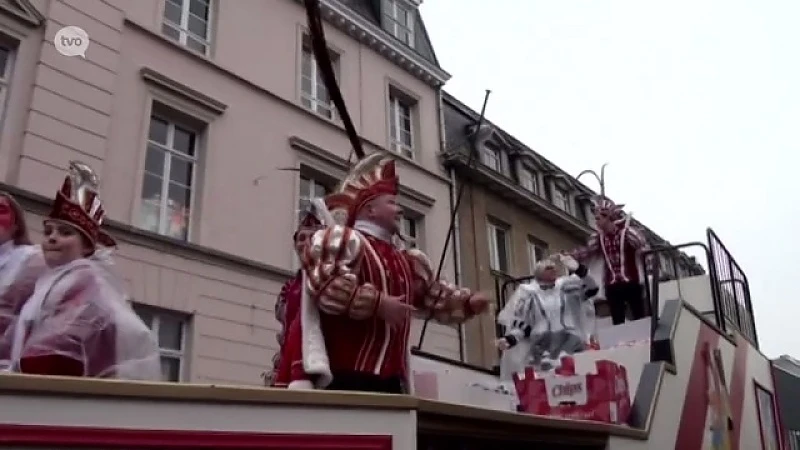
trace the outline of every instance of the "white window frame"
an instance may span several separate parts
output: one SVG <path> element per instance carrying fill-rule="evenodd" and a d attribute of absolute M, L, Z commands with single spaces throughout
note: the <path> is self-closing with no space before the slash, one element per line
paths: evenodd
<path fill-rule="evenodd" d="M 489 252 L 489 262 L 491 270 L 504 273 L 510 269 L 510 228 L 506 226 L 497 224 L 490 221 L 487 224 L 487 233 Z M 505 249 L 506 260 L 505 263 L 505 271 L 501 267 L 500 254 L 498 246 L 498 231 L 502 231 L 504 234 L 503 245 Z"/>
<path fill-rule="evenodd" d="M 385 28 L 396 38 L 410 47 L 415 48 L 415 8 L 401 0 L 384 0 L 384 18 Z M 406 12 L 409 22 L 405 25 L 400 22 L 399 15 Z"/>
<path fill-rule="evenodd" d="M 0 124 L 3 124 L 6 114 L 6 103 L 11 83 L 11 77 L 13 73 L 13 69 L 16 59 L 17 51 L 17 47 L 9 44 L 4 40 L 0 40 L 0 47 L 1 47 L 8 51 L 8 58 L 5 67 L 5 72 L 0 74 Z"/>
<path fill-rule="evenodd" d="M 547 258 L 548 249 L 546 245 L 542 243 L 530 236 L 529 235 L 527 242 L 527 252 L 531 274 L 534 272 L 535 266 L 538 262 Z M 537 258 L 537 249 L 541 251 L 541 258 Z"/>
<path fill-rule="evenodd" d="M 147 172 L 162 178 L 162 184 L 159 208 L 159 221 L 157 234 L 170 237 L 168 233 L 169 220 L 168 211 L 170 176 L 172 159 L 176 157 L 188 161 L 192 166 L 191 175 L 192 185 L 186 186 L 190 192 L 189 213 L 187 218 L 186 235 L 183 240 L 187 242 L 191 239 L 194 221 L 193 219 L 196 200 L 197 167 L 199 163 L 199 154 L 201 147 L 201 140 L 203 136 L 203 131 L 173 118 L 168 114 L 163 114 L 153 110 L 149 118 L 147 131 L 148 135 L 145 152 L 149 151 L 149 145 L 156 146 L 165 152 L 167 156 L 164 162 L 164 171 L 160 174 L 151 173 L 144 169 L 141 175 L 144 188 L 144 179 Z M 193 157 L 173 149 L 175 131 L 176 126 L 195 134 Z M 150 128 L 154 117 L 163 121 L 167 122 L 167 143 L 166 147 L 161 143 L 150 140 L 149 135 Z M 140 190 L 140 206 L 145 202 Z M 142 221 L 144 211 L 140 210 L 139 214 Z M 153 108 L 157 105 L 154 101 Z"/>
<path fill-rule="evenodd" d="M 791 450 L 800 450 L 800 431 L 794 430 L 788 430 L 789 438 L 789 446 Z"/>
<path fill-rule="evenodd" d="M 301 104 L 307 109 L 329 120 L 335 120 L 337 116 L 335 107 L 325 84 L 323 80 L 314 54 L 307 36 L 303 35 L 301 47 L 300 81 L 299 85 Z M 329 50 L 335 73 L 338 70 L 339 64 L 339 54 Z M 309 78 L 311 85 L 311 92 L 305 92 L 303 85 L 303 78 Z M 323 88 L 328 95 L 328 101 L 320 100 L 320 88 Z M 304 60 L 309 59 L 310 74 L 304 73 Z"/>
<path fill-rule="evenodd" d="M 553 204 L 560 209 L 568 213 L 572 212 L 571 211 L 569 194 L 568 191 L 557 186 L 555 186 L 553 190 Z"/>
<path fill-rule="evenodd" d="M 305 200 L 309 202 L 314 199 L 322 197 L 312 197 L 308 194 L 315 192 L 317 186 L 322 187 L 326 193 L 330 193 L 331 190 L 326 183 L 320 181 L 312 174 L 301 172 L 298 181 L 298 195 L 295 204 L 295 227 L 295 231 L 299 225 L 300 215 L 303 201 Z M 297 269 L 300 268 L 300 260 L 294 247 L 293 241 L 291 245 L 292 265 L 293 269 Z M 302 190 L 302 179 L 308 180 L 309 184 L 309 192 L 305 194 Z"/>
<path fill-rule="evenodd" d="M 538 189 L 536 176 L 533 170 L 528 167 L 522 164 L 519 168 L 519 181 L 521 186 L 525 189 L 533 193 L 538 193 Z"/>
<path fill-rule="evenodd" d="M 154 307 L 144 304 L 133 302 L 132 307 L 137 316 L 141 318 L 139 311 L 145 312 L 152 317 L 152 322 L 149 328 L 152 335 L 158 345 L 160 357 L 175 359 L 179 361 L 178 380 L 174 381 L 170 380 L 163 380 L 166 382 L 182 382 L 186 380 L 188 374 L 186 357 L 187 355 L 188 329 L 190 325 L 190 319 L 187 315 L 177 312 L 173 312 Z M 180 339 L 180 350 L 171 349 L 162 347 L 159 337 L 159 327 L 163 316 L 168 316 L 177 320 L 180 324 L 181 328 Z"/>
<path fill-rule="evenodd" d="M 419 237 L 421 221 L 420 219 L 411 215 L 404 213 L 400 221 L 399 231 L 404 238 L 409 239 L 406 243 L 407 248 L 420 248 L 420 237 Z M 413 233 L 410 231 L 413 226 Z"/>
<path fill-rule="evenodd" d="M 295 216 L 298 217 L 302 209 L 302 203 L 304 200 L 310 203 L 313 199 L 322 198 L 331 193 L 331 190 L 326 183 L 320 181 L 312 175 L 301 173 L 300 176 L 300 182 L 298 190 L 298 198 L 296 204 L 296 211 Z M 309 192 L 302 192 L 302 182 L 304 179 L 308 181 L 309 185 Z M 321 187 L 325 193 L 322 197 L 314 196 L 317 187 Z"/>
<path fill-rule="evenodd" d="M 500 172 L 502 167 L 502 158 L 501 151 L 492 147 L 484 146 L 481 153 L 482 159 L 483 164 L 492 169 L 496 171 Z"/>
<path fill-rule="evenodd" d="M 181 24 L 177 24 L 167 19 L 166 12 L 166 3 L 171 0 L 164 0 L 162 15 L 163 26 L 166 26 L 178 32 L 178 42 L 183 46 L 193 51 L 198 51 L 188 46 L 188 37 L 190 36 L 195 40 L 205 45 L 203 53 L 207 57 L 210 53 L 213 28 L 212 25 L 214 0 L 205 0 L 208 4 L 208 16 L 206 20 L 206 30 L 207 38 L 203 38 L 189 31 L 188 24 L 190 14 L 195 15 L 190 12 L 190 7 L 191 1 L 205 1 L 203 0 L 184 0 L 182 4 L 180 20 Z"/>
<path fill-rule="evenodd" d="M 398 94 L 390 91 L 390 109 L 389 113 L 390 127 L 390 143 L 392 151 L 402 155 L 411 159 L 415 159 L 415 133 L 414 121 L 415 105 Z M 401 130 L 403 121 L 401 120 L 403 108 L 407 109 L 409 126 L 408 130 Z M 409 143 L 403 142 L 399 135 L 403 132 L 407 132 L 410 139 Z"/>

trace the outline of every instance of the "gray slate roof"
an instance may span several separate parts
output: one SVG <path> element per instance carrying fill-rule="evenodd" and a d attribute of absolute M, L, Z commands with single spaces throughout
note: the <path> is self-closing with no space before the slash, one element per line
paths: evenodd
<path fill-rule="evenodd" d="M 414 33 L 415 39 L 415 47 L 413 50 L 425 59 L 440 68 L 439 63 L 434 51 L 433 46 L 429 37 L 420 12 L 416 10 L 415 15 Z M 381 27 L 381 0 L 339 0 L 360 15 L 376 25 Z"/>

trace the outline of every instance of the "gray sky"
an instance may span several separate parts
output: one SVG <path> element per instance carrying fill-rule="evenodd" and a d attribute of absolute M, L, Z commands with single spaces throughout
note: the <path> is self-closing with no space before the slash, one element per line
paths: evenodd
<path fill-rule="evenodd" d="M 626 205 L 633 215 L 672 243 L 704 240 L 708 225 L 718 233 L 748 275 L 762 351 L 772 358 L 784 353 L 800 356 L 800 300 L 797 295 L 796 255 L 800 255 L 800 211 L 797 183 L 789 183 L 800 161 L 800 1 L 793 0 L 745 1 L 739 0 L 655 2 L 599 0 L 426 0 L 420 8 L 441 64 L 453 77 L 445 89 L 479 112 L 485 89 L 492 89 L 486 117 L 571 174 L 609 162 L 606 172 L 608 194 Z"/>

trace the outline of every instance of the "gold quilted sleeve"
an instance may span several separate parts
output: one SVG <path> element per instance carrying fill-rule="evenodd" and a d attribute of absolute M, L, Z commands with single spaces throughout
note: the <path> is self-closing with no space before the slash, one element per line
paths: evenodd
<path fill-rule="evenodd" d="M 303 268 L 307 276 L 307 288 L 322 312 L 333 315 L 347 315 L 354 319 L 360 320 L 368 318 L 376 313 L 381 295 L 374 286 L 368 283 L 360 283 L 359 273 L 364 252 L 365 241 L 362 235 L 350 228 L 337 225 L 315 232 L 304 252 L 302 260 Z"/>
<path fill-rule="evenodd" d="M 434 274 L 430 260 L 423 252 L 415 249 L 406 252 L 415 278 L 415 306 L 428 311 L 436 321 L 445 324 L 456 324 L 464 322 L 473 316 L 469 308 L 469 300 L 472 294 L 470 290 L 456 286 L 443 280 L 434 280 Z"/>

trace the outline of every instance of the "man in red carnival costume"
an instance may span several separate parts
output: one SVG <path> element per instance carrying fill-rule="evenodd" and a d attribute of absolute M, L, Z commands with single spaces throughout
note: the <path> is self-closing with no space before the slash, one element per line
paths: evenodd
<path fill-rule="evenodd" d="M 343 182 L 335 195 L 319 207 L 333 209 L 332 214 L 322 213 L 326 228 L 314 234 L 302 257 L 306 280 L 301 308 L 302 352 L 303 370 L 315 388 L 395 393 L 405 392 L 408 378 L 408 343 L 412 312 L 422 316 L 430 315 L 439 322 L 450 324 L 460 323 L 488 309 L 489 297 L 482 293 L 474 294 L 434 278 L 434 273 L 428 258 L 418 250 L 400 250 L 393 243 L 402 209 L 396 203 L 399 180 L 396 174 L 394 160 L 373 154 L 360 162 Z"/>
<path fill-rule="evenodd" d="M 115 246 L 115 241 L 100 228 L 105 214 L 97 190 L 99 181 L 90 167 L 78 162 L 70 162 L 70 172 L 56 196 L 52 211 L 44 221 L 44 239 L 42 249 L 48 269 L 39 279 L 32 295 L 27 301 L 6 334 L 11 337 L 11 370 L 31 374 L 156 380 L 160 378 L 160 357 L 157 344 L 151 332 L 128 305 L 122 282 L 111 269 L 110 249 Z"/>
<path fill-rule="evenodd" d="M 572 254 L 575 259 L 586 265 L 593 274 L 602 274 L 602 279 L 597 281 L 601 288 L 599 296 L 607 298 L 614 326 L 626 321 L 626 306 L 630 307 L 633 320 L 644 318 L 646 314 L 643 295 L 644 272 L 639 255 L 646 247 L 646 241 L 642 233 L 630 224 L 631 216 L 623 211 L 624 205 L 617 205 L 604 196 L 600 196 L 593 201 L 596 230 L 590 237 L 587 246 L 576 250 Z"/>
<path fill-rule="evenodd" d="M 299 345 L 301 334 L 299 316 L 303 284 L 302 270 L 298 270 L 297 274 L 284 284 L 278 297 L 275 308 L 276 317 L 282 328 L 277 337 L 279 345 L 279 350 L 273 358 L 273 372 L 267 376 L 267 385 L 273 387 L 288 387 L 292 380 L 306 380 L 307 378 L 302 371 L 302 357 L 300 353 L 301 346 Z M 315 215 L 313 211 L 304 211 L 298 228 L 293 237 L 294 247 L 298 256 L 302 255 L 305 247 L 314 233 L 323 227 L 320 221 Z M 292 345 L 287 344 L 291 341 Z"/>

